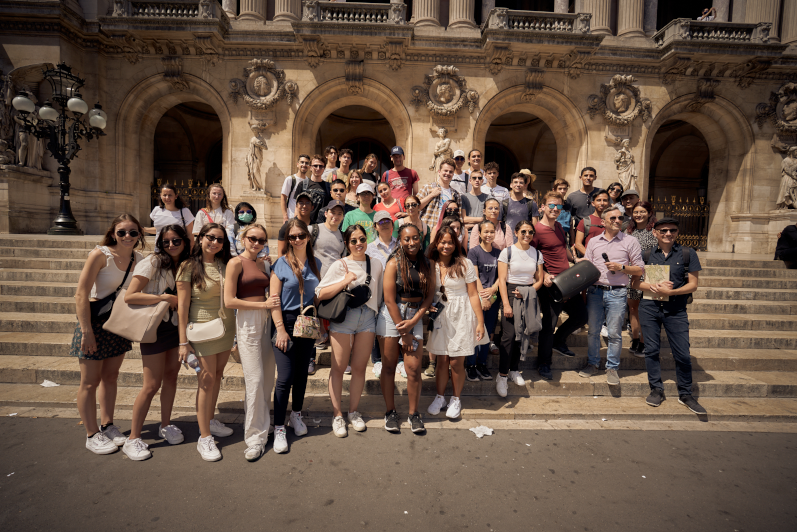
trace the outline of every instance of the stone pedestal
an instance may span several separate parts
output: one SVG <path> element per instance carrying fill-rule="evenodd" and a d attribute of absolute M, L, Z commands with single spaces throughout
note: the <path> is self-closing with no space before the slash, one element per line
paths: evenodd
<path fill-rule="evenodd" d="M 785 2 L 783 9 L 781 40 L 782 43 L 787 44 L 797 41 L 797 2 L 790 2 Z"/>
<path fill-rule="evenodd" d="M 746 5 L 745 16 L 745 22 L 750 23 L 769 22 L 773 24 L 769 35 L 770 42 L 780 43 L 779 21 L 780 5 L 780 0 L 748 0 Z M 793 0 L 786 3 L 793 4 Z"/>
<path fill-rule="evenodd" d="M 777 236 L 785 227 L 797 223 L 797 210 L 773 210 L 768 213 L 748 214 L 730 214 L 731 228 L 729 241 L 733 246 L 732 250 L 737 253 L 773 253 L 776 246 Z M 731 249 L 724 249 L 720 251 L 731 251 Z"/>
<path fill-rule="evenodd" d="M 713 6 L 716 11 L 716 16 L 715 21 L 720 22 L 729 22 L 730 14 L 730 0 L 713 0 Z"/>
<path fill-rule="evenodd" d="M 275 0 L 275 7 L 274 22 L 286 22 L 299 21 L 301 18 L 301 0 Z"/>
<path fill-rule="evenodd" d="M 474 28 L 476 27 L 474 18 L 475 0 L 450 0 L 448 28 Z"/>
<path fill-rule="evenodd" d="M 58 193 L 58 188 L 49 186 L 54 182 L 50 172 L 11 165 L 0 165 L 0 233 L 47 233 L 57 212 L 57 208 L 51 208 L 54 199 Z"/>
<path fill-rule="evenodd" d="M 267 0 L 240 0 L 240 13 L 237 20 L 246 20 L 265 21 L 267 12 Z"/>
<path fill-rule="evenodd" d="M 657 32 L 657 18 L 658 0 L 645 0 L 644 9 L 644 25 L 643 25 L 645 36 L 651 37 Z"/>
<path fill-rule="evenodd" d="M 413 2 L 413 16 L 412 16 L 415 26 L 421 27 L 424 26 L 440 26 L 439 17 L 440 4 L 439 0 L 417 0 Z"/>
<path fill-rule="evenodd" d="M 569 4 L 568 0 L 555 0 L 554 8 L 554 12 L 557 13 L 568 13 L 568 4 Z"/>
<path fill-rule="evenodd" d="M 618 0 L 618 36 L 627 37 L 644 37 L 645 35 L 643 28 L 645 0 Z"/>
<path fill-rule="evenodd" d="M 592 13 L 591 26 L 591 33 L 598 34 L 611 35 L 610 20 L 610 0 L 582 0 L 580 12 L 588 13 Z"/>

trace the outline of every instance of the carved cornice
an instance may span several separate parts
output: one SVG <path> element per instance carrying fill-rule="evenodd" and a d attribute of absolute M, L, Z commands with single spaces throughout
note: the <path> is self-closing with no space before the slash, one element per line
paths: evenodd
<path fill-rule="evenodd" d="M 432 116 L 440 118 L 454 116 L 466 103 L 470 113 L 474 112 L 480 95 L 474 90 L 467 88 L 467 82 L 465 78 L 459 75 L 457 67 L 438 65 L 433 70 L 433 74 L 425 76 L 423 86 L 414 86 L 411 90 L 412 98 L 410 102 L 417 109 L 419 105 L 425 104 Z"/>
<path fill-rule="evenodd" d="M 298 91 L 298 85 L 292 81 L 286 81 L 284 71 L 276 68 L 274 62 L 269 59 L 254 59 L 249 62 L 250 66 L 244 69 L 244 74 L 246 81 L 235 79 L 230 80 L 230 96 L 236 104 L 240 96 L 249 107 L 254 110 L 265 111 L 275 106 L 281 99 L 285 98 L 290 106 Z"/>
<path fill-rule="evenodd" d="M 609 84 L 602 84 L 600 88 L 600 95 L 593 94 L 588 97 L 588 112 L 593 119 L 597 114 L 602 114 L 606 123 L 615 126 L 626 126 L 632 124 L 635 119 L 640 116 L 644 123 L 651 118 L 651 103 L 649 99 L 641 97 L 639 89 L 631 84 L 638 80 L 631 75 L 615 75 Z"/>

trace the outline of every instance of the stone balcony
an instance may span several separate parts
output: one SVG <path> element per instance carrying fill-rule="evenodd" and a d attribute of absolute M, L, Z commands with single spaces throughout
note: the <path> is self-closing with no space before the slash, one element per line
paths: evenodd
<path fill-rule="evenodd" d="M 495 8 L 490 11 L 486 22 L 483 26 L 482 37 L 484 41 L 527 43 L 578 46 L 590 45 L 597 46 L 603 39 L 603 35 L 594 35 L 590 33 L 591 13 L 558 13 L 512 10 L 504 8 Z"/>
<path fill-rule="evenodd" d="M 197 32 L 216 32 L 225 35 L 230 28 L 230 20 L 218 0 L 172 0 L 158 1 L 114 0 L 112 15 L 100 18 L 103 29 L 108 30 L 143 30 Z"/>
<path fill-rule="evenodd" d="M 406 23 L 406 5 L 402 2 L 393 2 L 389 4 L 377 4 L 361 2 L 336 2 L 312 0 L 304 0 L 302 4 L 302 21 L 293 23 L 294 30 L 300 34 L 331 35 L 379 36 L 408 38 L 412 33 L 412 27 Z"/>
<path fill-rule="evenodd" d="M 771 23 L 764 22 L 756 23 L 706 22 L 689 19 L 675 19 L 653 35 L 653 39 L 657 46 L 666 54 L 670 52 L 680 53 L 684 52 L 750 55 L 780 55 L 787 46 L 770 41 Z"/>

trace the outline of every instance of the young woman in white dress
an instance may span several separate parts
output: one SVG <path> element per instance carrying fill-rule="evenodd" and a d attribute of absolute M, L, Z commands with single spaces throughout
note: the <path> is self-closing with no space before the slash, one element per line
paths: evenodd
<path fill-rule="evenodd" d="M 160 205 L 155 207 L 152 211 L 150 215 L 153 224 L 153 228 L 145 228 L 146 234 L 153 234 L 158 237 L 162 228 L 168 225 L 177 224 L 182 226 L 188 235 L 189 241 L 189 249 L 193 247 L 194 239 L 193 233 L 194 221 L 194 217 L 189 209 L 185 206 L 183 201 L 179 196 L 177 188 L 170 183 L 166 183 L 161 186 L 160 195 Z"/>

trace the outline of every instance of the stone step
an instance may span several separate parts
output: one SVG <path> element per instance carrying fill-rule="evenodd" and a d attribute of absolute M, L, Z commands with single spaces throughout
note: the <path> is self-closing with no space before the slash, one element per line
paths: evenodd
<path fill-rule="evenodd" d="M 70 314 L 34 313 L 4 312 L 0 312 L 0 332 L 20 332 L 37 334 L 42 333 L 73 333 L 77 324 L 77 319 L 74 313 Z"/>
<path fill-rule="evenodd" d="M 688 309 L 690 318 L 695 314 L 756 314 L 779 315 L 797 315 L 797 301 L 792 302 L 786 301 L 733 301 L 721 300 L 699 299 L 695 298 L 693 302 Z"/>
<path fill-rule="evenodd" d="M 77 283 L 41 282 L 37 283 L 29 281 L 0 281 L 0 295 L 7 296 L 42 297 L 74 297 L 77 289 Z"/>
<path fill-rule="evenodd" d="M 47 313 L 76 315 L 76 303 L 74 297 L 41 297 L 19 296 L 10 296 L 2 295 L 0 298 L 0 306 L 6 313 Z"/>
<path fill-rule="evenodd" d="M 22 247 L 0 247 L 0 257 L 6 258 L 10 257 L 21 258 L 33 258 L 38 259 L 45 258 L 78 259 L 85 261 L 92 249 L 56 248 Z"/>
<path fill-rule="evenodd" d="M 76 236 L 51 235 L 39 234 L 31 235 L 5 234 L 0 236 L 0 247 L 31 247 L 57 249 L 92 249 L 99 244 L 102 239 L 102 235 Z M 148 237 L 150 239 L 154 242 L 154 237 Z"/>
<path fill-rule="evenodd" d="M 69 270 L 81 270 L 86 262 L 85 258 L 81 259 L 59 258 L 41 258 L 37 259 L 27 258 L 5 257 L 0 257 L 0 268 L 8 268 L 38 270 L 54 270 L 58 271 Z"/>
<path fill-rule="evenodd" d="M 785 279 L 797 279 L 797 270 L 764 268 L 746 268 L 734 267 L 724 268 L 704 267 L 700 274 L 701 276 L 726 277 L 772 278 Z"/>
<path fill-rule="evenodd" d="M 797 315 L 741 314 L 742 315 L 713 313 L 701 313 L 689 312 L 690 331 L 705 330 L 727 330 L 736 331 L 743 330 L 766 331 L 797 331 Z"/>
<path fill-rule="evenodd" d="M 531 397 L 516 396 L 504 399 L 497 396 L 478 397 L 462 395 L 462 419 L 467 420 L 554 420 L 639 421 L 732 421 L 794 423 L 797 419 L 797 398 L 765 398 L 701 397 L 700 402 L 709 412 L 702 420 L 678 403 L 677 395 L 669 395 L 659 408 L 650 408 L 641 397 L 569 397 L 565 396 Z M 37 409 L 24 414 L 45 416 L 54 411 L 61 416 L 79 417 L 75 404 L 78 386 L 63 385 L 46 389 L 36 384 L 0 384 L 0 406 L 11 407 L 21 415 L 28 409 Z M 303 417 L 309 426 L 317 425 L 332 414 L 331 402 L 327 394 L 308 394 L 304 400 Z M 221 390 L 217 406 L 220 417 L 226 423 L 241 423 L 243 411 L 243 392 Z M 195 404 L 195 390 L 178 389 L 173 408 L 173 419 L 179 422 L 194 422 Z M 128 420 L 139 388 L 120 386 L 117 395 L 116 408 L 117 420 Z M 385 406 L 382 396 L 363 395 L 357 410 L 367 419 L 383 419 Z M 444 412 L 434 417 L 425 412 L 434 397 L 423 395 L 419 406 L 426 424 L 433 424 L 445 419 Z M 404 417 L 407 409 L 406 399 L 398 398 L 396 406 L 401 415 L 402 428 L 409 429 Z M 158 419 L 160 398 L 158 393 L 152 401 L 148 419 Z M 118 423 L 122 431 L 128 433 L 129 423 Z"/>
<path fill-rule="evenodd" d="M 797 290 L 797 280 L 785 279 L 774 279 L 750 277 L 727 277 L 702 275 L 702 271 L 698 281 L 701 288 L 717 288 L 722 289 L 733 288 L 756 289 L 788 290 L 791 291 Z"/>
<path fill-rule="evenodd" d="M 540 380 L 539 376 L 527 371 L 525 387 L 509 384 L 509 394 L 525 396 L 628 396 L 645 397 L 649 392 L 646 373 L 641 370 L 620 370 L 621 387 L 609 387 L 602 372 L 595 377 L 587 379 L 579 377 L 576 371 L 562 371 L 556 370 L 552 381 Z M 734 371 L 693 371 L 694 395 L 717 397 L 797 397 L 797 372 Z M 80 383 L 80 371 L 76 360 L 64 357 L 0 356 L 0 382 L 28 384 L 41 383 L 45 379 L 61 384 L 76 385 Z M 141 386 L 143 372 L 140 360 L 127 359 L 122 362 L 118 383 L 122 386 Z M 231 361 L 226 368 L 222 386 L 224 390 L 241 390 L 245 387 L 240 364 Z M 328 389 L 329 368 L 322 368 L 308 378 L 308 393 L 325 394 Z M 495 395 L 495 380 L 466 383 L 462 395 Z M 181 367 L 178 383 L 179 388 L 196 388 L 196 376 L 192 370 Z M 381 385 L 371 371 L 366 371 L 365 395 L 381 395 Z M 675 396 L 675 371 L 662 371 L 666 394 Z M 423 377 L 423 394 L 433 394 L 436 386 L 434 378 Z M 395 384 L 399 394 L 406 394 L 407 380 L 397 375 Z M 348 390 L 351 376 L 344 376 L 343 389 Z"/>
<path fill-rule="evenodd" d="M 787 330 L 760 331 L 756 330 L 723 330 L 691 329 L 690 334 L 690 344 L 692 348 L 760 349 L 797 349 L 797 331 Z M 567 341 L 568 346 L 572 348 L 579 347 L 584 347 L 588 345 L 587 333 L 583 331 L 569 337 Z M 623 336 L 623 345 L 630 346 L 631 338 L 625 330 Z M 662 330 L 662 347 L 670 347 L 666 335 Z"/>
<path fill-rule="evenodd" d="M 702 300 L 747 301 L 786 301 L 797 302 L 797 289 L 793 290 L 769 289 L 723 288 L 706 288 L 700 287 L 694 294 L 694 298 Z M 702 285 L 706 278 L 700 278 L 700 284 Z"/>
<path fill-rule="evenodd" d="M 64 270 L 60 271 L 54 270 L 14 268 L 0 268 L 0 282 L 13 282 L 36 283 L 36 284 L 49 282 L 54 283 L 73 283 L 77 285 L 81 271 L 81 269 L 73 270 Z"/>
<path fill-rule="evenodd" d="M 706 258 L 700 257 L 700 253 L 698 253 L 702 267 L 721 268 L 736 268 L 759 269 L 786 269 L 785 265 L 782 261 L 776 260 L 754 260 L 732 259 L 724 259 Z"/>

